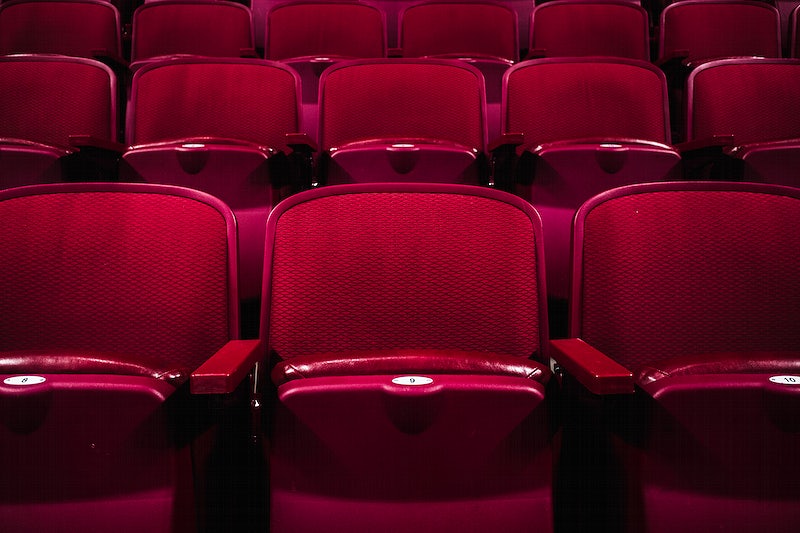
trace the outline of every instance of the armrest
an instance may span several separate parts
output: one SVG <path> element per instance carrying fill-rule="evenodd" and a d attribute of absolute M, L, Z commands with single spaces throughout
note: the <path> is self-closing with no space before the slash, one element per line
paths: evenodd
<path fill-rule="evenodd" d="M 304 133 L 288 133 L 285 135 L 286 141 L 286 145 L 294 152 L 309 153 L 318 151 L 318 147 L 308 134 Z"/>
<path fill-rule="evenodd" d="M 524 143 L 524 133 L 503 133 L 500 137 L 491 142 L 487 147 L 488 151 L 491 153 L 489 177 L 489 185 L 506 190 L 511 190 L 511 188 L 516 170 L 516 152 L 517 148 Z"/>
<path fill-rule="evenodd" d="M 689 141 L 677 144 L 675 147 L 683 156 L 691 157 L 695 155 L 706 155 L 721 154 L 726 147 L 730 147 L 734 145 L 734 135 L 713 135 L 711 137 Z"/>
<path fill-rule="evenodd" d="M 228 342 L 207 361 L 190 375 L 190 389 L 192 394 L 227 394 L 233 392 L 258 361 L 262 354 L 261 344 L 260 340 L 233 340 Z"/>
<path fill-rule="evenodd" d="M 403 52 L 404 54 L 403 48 L 399 47 L 391 47 L 387 49 L 387 57 L 390 58 L 399 58 L 403 57 Z"/>
<path fill-rule="evenodd" d="M 550 342 L 551 350 L 550 354 L 557 364 L 569 373 L 588 390 L 594 394 L 600 395 L 617 394 L 630 394 L 634 392 L 634 381 L 632 372 L 579 338 L 554 340 Z"/>
<path fill-rule="evenodd" d="M 501 136 L 493 140 L 487 147 L 489 152 L 493 153 L 499 150 L 511 148 L 515 149 L 524 143 L 524 133 L 503 133 Z"/>
<path fill-rule="evenodd" d="M 240 57 L 243 58 L 256 59 L 260 57 L 255 49 L 256 48 L 244 48 L 240 49 Z"/>
<path fill-rule="evenodd" d="M 530 49 L 525 56 L 523 60 L 541 59 L 547 57 L 547 53 L 546 49 Z"/>

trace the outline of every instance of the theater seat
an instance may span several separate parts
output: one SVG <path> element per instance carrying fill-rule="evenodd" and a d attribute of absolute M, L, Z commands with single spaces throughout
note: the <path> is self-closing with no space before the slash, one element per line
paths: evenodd
<path fill-rule="evenodd" d="M 92 59 L 43 54 L 0 56 L 0 188 L 73 180 L 108 180 L 114 176 L 116 153 L 106 158 L 99 151 L 92 152 L 90 145 L 104 146 L 117 140 L 117 80 L 110 68 Z M 76 137 L 88 139 L 82 150 L 75 141 Z"/>
<path fill-rule="evenodd" d="M 273 403 L 270 468 L 270 531 L 394 531 L 550 531 L 552 527 L 552 460 L 550 418 L 545 392 L 551 372 L 544 364 L 547 328 L 539 218 L 527 202 L 506 193 L 474 187 L 443 184 L 361 184 L 324 187 L 296 195 L 278 205 L 269 220 L 262 329 L 272 358 Z"/>
<path fill-rule="evenodd" d="M 434 59 L 366 59 L 338 63 L 324 72 L 320 82 L 319 143 L 322 158 L 319 171 L 319 182 L 330 184 L 383 181 L 464 183 L 476 184 L 485 178 L 486 115 L 484 78 L 476 68 L 456 60 Z"/>
<path fill-rule="evenodd" d="M 212 484 L 216 455 L 243 453 L 235 448 L 220 449 L 216 424 L 231 413 L 214 416 L 206 397 L 190 395 L 190 388 L 197 393 L 231 393 L 254 365 L 257 341 L 239 341 L 236 290 L 235 222 L 229 209 L 209 195 L 172 187 L 112 184 L 55 184 L 12 189 L 0 193 L 1 244 L 0 280 L 3 296 L 0 306 L 0 457 L 0 520 L 3 531 L 154 531 L 194 531 L 236 516 L 219 485 Z M 237 463 L 226 457 L 225 468 L 238 471 Z"/>
<path fill-rule="evenodd" d="M 579 509 L 598 510 L 590 519 L 603 530 L 651 532 L 727 530 L 741 532 L 792 531 L 800 513 L 799 462 L 793 452 L 800 443 L 797 415 L 800 404 L 800 330 L 795 326 L 800 315 L 800 285 L 796 265 L 799 233 L 789 230 L 800 222 L 800 191 L 792 188 L 749 183 L 697 182 L 634 185 L 603 193 L 584 204 L 576 214 L 569 339 L 552 341 L 552 356 L 563 371 L 563 384 L 571 406 L 565 409 L 560 485 L 574 497 L 563 513 L 580 527 Z"/>
<path fill-rule="evenodd" d="M 710 169 L 713 174 L 750 181 L 770 183 L 800 187 L 800 178 L 795 171 L 800 163 L 800 118 L 796 104 L 800 91 L 800 59 L 773 59 L 741 58 L 708 62 L 693 71 L 687 84 L 687 140 L 700 143 L 723 139 L 723 154 L 715 160 L 716 168 Z"/>

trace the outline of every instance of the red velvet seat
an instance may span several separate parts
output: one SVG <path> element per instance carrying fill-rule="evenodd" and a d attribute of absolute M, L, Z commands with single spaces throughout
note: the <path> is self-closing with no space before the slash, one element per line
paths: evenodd
<path fill-rule="evenodd" d="M 326 70 L 321 78 L 320 97 L 319 144 L 323 158 L 320 169 L 321 183 L 375 182 L 379 181 L 467 183 L 477 184 L 484 176 L 484 158 L 486 139 L 485 89 L 483 76 L 473 67 L 455 60 L 433 59 L 386 59 L 341 62 Z"/>
<path fill-rule="evenodd" d="M 74 179 L 90 180 L 109 179 L 108 167 L 91 158 L 83 159 L 84 154 L 73 143 L 75 137 L 90 137 L 105 143 L 116 141 L 117 119 L 117 81 L 111 70 L 101 63 L 90 59 L 42 54 L 44 55 L 20 55 L 0 57 L 0 188 L 4 188 Z"/>
<path fill-rule="evenodd" d="M 557 0 L 536 5 L 531 14 L 529 52 L 539 57 L 608 56 L 648 61 L 650 57 L 649 52 L 649 22 L 647 13 L 637 2 L 608 0 L 593 1 Z"/>
<path fill-rule="evenodd" d="M 545 233 L 546 259 L 548 266 L 548 292 L 553 298 L 566 299 L 568 290 L 569 234 L 571 221 L 575 211 L 584 201 L 601 191 L 632 183 L 661 180 L 680 174 L 680 155 L 671 144 L 666 77 L 651 64 L 634 60 L 586 57 L 531 60 L 516 64 L 506 74 L 503 107 L 503 132 L 512 136 L 522 134 L 517 152 L 521 157 L 509 187 L 534 204 L 542 216 Z"/>
<path fill-rule="evenodd" d="M 745 0 L 683 0 L 667 5 L 661 15 L 659 41 L 659 58 L 679 57 L 686 61 L 693 62 L 737 56 L 781 57 L 780 17 L 777 9 L 769 3 Z"/>
<path fill-rule="evenodd" d="M 718 161 L 729 175 L 747 180 L 800 187 L 800 179 L 795 171 L 800 161 L 800 111 L 796 105 L 800 94 L 800 61 L 796 59 L 766 59 L 742 58 L 709 62 L 700 66 L 690 75 L 687 87 L 687 140 L 701 142 L 716 137 L 726 139 L 725 155 L 729 158 Z"/>
<path fill-rule="evenodd" d="M 134 12 L 132 22 L 131 53 L 132 68 L 136 68 L 145 61 L 162 56 L 181 54 L 217 57 L 255 57 L 255 48 L 252 15 L 248 7 L 235 2 L 215 0 L 161 0 L 143 4 Z"/>
<path fill-rule="evenodd" d="M 290 169 L 286 134 L 298 133 L 300 126 L 299 79 L 287 66 L 265 60 L 210 58 L 173 58 L 154 62 L 136 72 L 133 79 L 125 140 L 130 147 L 123 156 L 124 163 L 123 176 L 150 182 L 184 186 L 206 191 L 220 198 L 235 211 L 239 225 L 241 282 L 240 290 L 244 298 L 256 298 L 260 296 L 265 221 L 271 207 L 290 192 Z"/>
<path fill-rule="evenodd" d="M 99 0 L 14 0 L 0 4 L 0 54 L 4 55 L 24 53 L 47 53 L 90 58 L 100 54 L 122 58 L 122 51 L 120 29 L 120 16 L 118 10 L 110 3 Z"/>
<path fill-rule="evenodd" d="M 0 520 L 3 531 L 192 531 L 209 527 L 221 501 L 207 501 L 220 487 L 208 486 L 217 448 L 213 419 L 203 398 L 189 395 L 190 382 L 194 392 L 231 392 L 254 365 L 257 341 L 237 341 L 235 225 L 230 209 L 208 195 L 179 188 L 112 184 L 55 184 L 13 189 L 0 192 L 0 218 L 3 222 L 0 317 L 0 471 Z M 225 467 L 236 469 L 229 459 Z"/>
<path fill-rule="evenodd" d="M 262 332 L 273 360 L 272 378 L 277 392 L 272 418 L 270 498 L 271 531 L 505 531 L 552 530 L 551 445 L 545 390 L 550 373 L 544 362 L 547 333 L 539 218 L 527 202 L 506 193 L 474 187 L 440 184 L 369 184 L 325 187 L 295 195 L 277 206 L 269 219 Z"/>
<path fill-rule="evenodd" d="M 604 193 L 587 202 L 576 214 L 570 322 L 572 339 L 553 341 L 551 354 L 564 371 L 564 389 L 572 391 L 573 408 L 565 411 L 561 471 L 569 473 L 574 505 L 568 509 L 604 508 L 620 514 L 607 517 L 606 531 L 615 525 L 626 531 L 724 530 L 739 531 L 792 531 L 800 512 L 799 462 L 794 451 L 800 443 L 797 420 L 800 360 L 800 285 L 796 265 L 800 235 L 790 229 L 800 223 L 800 191 L 792 188 L 745 183 L 699 182 L 633 185 Z M 590 479 L 598 491 L 586 490 Z"/>

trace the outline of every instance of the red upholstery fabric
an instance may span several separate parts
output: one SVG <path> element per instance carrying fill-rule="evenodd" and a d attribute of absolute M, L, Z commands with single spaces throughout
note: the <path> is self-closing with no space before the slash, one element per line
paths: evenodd
<path fill-rule="evenodd" d="M 166 0 L 144 4 L 134 12 L 132 27 L 131 61 L 135 61 L 159 56 L 177 54 L 189 54 L 220 57 L 240 57 L 243 49 L 254 49 L 251 11 L 241 4 L 224 1 Z"/>
<path fill-rule="evenodd" d="M 609 56 L 645 60 L 649 60 L 649 26 L 647 12 L 636 3 L 628 2 L 598 1 L 600 2 L 566 0 L 544 3 L 535 7 L 532 13 L 530 31 L 530 50 L 543 50 L 546 57 L 587 56 Z"/>
<path fill-rule="evenodd" d="M 399 42 L 405 57 L 417 57 L 447 54 L 479 55 L 496 57 L 514 61 L 518 59 L 519 51 L 517 32 L 517 21 L 514 11 L 503 5 L 487 3 L 471 3 L 429 2 L 409 7 L 402 13 Z"/>
<path fill-rule="evenodd" d="M 738 0 L 685 0 L 668 5 L 661 14 L 660 56 L 665 57 L 680 51 L 688 51 L 688 60 L 695 60 L 737 56 L 781 57 L 780 32 L 780 17 L 777 9 L 765 2 Z"/>
<path fill-rule="evenodd" d="M 573 332 L 632 370 L 683 354 L 796 350 L 800 343 L 800 328 L 796 327 L 800 302 L 800 279 L 797 275 L 796 251 L 800 245 L 800 234 L 790 230 L 800 223 L 797 196 L 725 190 L 663 190 L 641 188 L 631 195 L 600 202 L 580 213 L 582 277 L 574 298 L 581 311 L 573 316 Z"/>
<path fill-rule="evenodd" d="M 800 62 L 793 60 L 729 60 L 709 63 L 700 67 L 690 76 L 688 95 L 690 110 L 687 135 L 688 139 L 703 139 L 715 135 L 733 135 L 735 145 L 800 138 L 800 108 L 797 104 L 800 93 Z"/>
<path fill-rule="evenodd" d="M 18 56 L 0 59 L 0 137 L 22 139 L 62 147 L 69 146 L 69 135 L 90 135 L 103 139 L 114 140 L 116 136 L 115 81 L 110 70 L 99 62 L 86 59 L 45 56 Z"/>
<path fill-rule="evenodd" d="M 423 138 L 447 141 L 482 150 L 484 145 L 483 81 L 476 71 L 465 68 L 454 62 L 393 61 L 385 60 L 381 62 L 349 62 L 325 72 L 321 81 L 320 112 L 320 146 L 325 150 L 352 142 L 376 139 L 398 139 Z"/>
<path fill-rule="evenodd" d="M 0 283 L 3 295 L 0 304 L 0 351 L 18 350 L 121 353 L 129 357 L 157 358 L 179 367 L 194 369 L 236 334 L 235 324 L 230 324 L 229 255 L 227 229 L 219 210 L 205 203 L 178 196 L 123 192 L 90 192 L 48 195 L 49 189 L 40 189 L 44 193 L 0 201 L 0 216 L 4 222 L 0 243 L 4 258 L 0 263 Z"/>
<path fill-rule="evenodd" d="M 351 353 L 317 354 L 296 357 L 278 364 L 272 371 L 273 382 L 278 386 L 290 380 L 321 377 L 367 375 L 392 375 L 408 373 L 441 374 L 455 375 L 462 374 L 521 377 L 544 382 L 549 378 L 549 374 L 541 364 L 525 358 L 482 352 L 471 352 L 452 350 L 378 350 L 374 351 Z"/>
<path fill-rule="evenodd" d="M 541 317 L 538 306 L 537 265 L 533 247 L 520 247 L 519 242 L 534 243 L 534 229 L 527 214 L 514 206 L 478 196 L 437 193 L 392 193 L 332 195 L 297 205 L 278 218 L 271 268 L 272 273 L 268 331 L 272 349 L 285 359 L 317 353 L 342 354 L 361 351 L 396 349 L 433 349 L 489 352 L 524 357 L 540 354 Z"/>
<path fill-rule="evenodd" d="M 280 149 L 286 146 L 285 134 L 298 132 L 299 126 L 296 79 L 289 71 L 267 62 L 255 60 L 217 61 L 209 60 L 164 61 L 137 72 L 134 79 L 126 140 L 132 145 L 190 138 L 214 137 L 247 141 L 263 146 Z"/>
<path fill-rule="evenodd" d="M 510 72 L 506 80 L 506 96 L 504 112 L 504 132 L 524 132 L 526 144 L 533 145 L 555 141 L 592 138 L 627 138 L 669 143 L 669 128 L 666 98 L 666 82 L 663 74 L 645 63 L 599 61 L 588 59 L 584 61 L 568 60 L 537 60 L 521 63 Z"/>
<path fill-rule="evenodd" d="M 275 6 L 268 14 L 266 31 L 265 54 L 267 58 L 276 60 L 307 56 L 334 56 L 358 58 L 385 57 L 386 53 L 386 40 L 383 16 L 379 10 L 372 6 L 357 3 L 331 2 L 298 2 Z"/>
<path fill-rule="evenodd" d="M 94 51 L 102 50 L 121 57 L 120 18 L 118 11 L 111 3 L 94 0 L 22 0 L 3 3 L 0 7 L 0 54 L 6 55 L 24 53 L 51 53 L 92 58 Z"/>

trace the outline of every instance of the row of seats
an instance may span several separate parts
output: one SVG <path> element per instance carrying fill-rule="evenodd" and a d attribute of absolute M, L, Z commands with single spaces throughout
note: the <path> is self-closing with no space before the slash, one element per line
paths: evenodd
<path fill-rule="evenodd" d="M 212 193 L 234 208 L 242 229 L 243 295 L 260 296 L 263 217 L 282 197 L 314 185 L 374 181 L 431 181 L 490 185 L 511 191 L 535 203 L 546 223 L 551 297 L 566 299 L 569 224 L 576 207 L 592 195 L 615 186 L 644 181 L 718 176 L 798 186 L 796 168 L 800 118 L 793 115 L 800 92 L 800 64 L 797 60 L 739 59 L 708 63 L 692 72 L 688 86 L 687 144 L 672 144 L 665 75 L 648 62 L 610 58 L 539 59 L 518 63 L 506 73 L 501 112 L 502 135 L 488 141 L 483 78 L 477 69 L 455 60 L 385 59 L 344 61 L 327 70 L 322 78 L 317 137 L 302 133 L 304 121 L 297 75 L 283 64 L 251 59 L 170 58 L 138 70 L 133 79 L 124 143 L 116 143 L 115 79 L 108 67 L 88 59 L 47 56 L 0 57 L 0 130 L 4 187 L 55 181 L 119 179 L 186 186 Z"/>
<path fill-rule="evenodd" d="M 259 340 L 238 340 L 236 223 L 226 204 L 197 190 L 147 184 L 55 184 L 0 190 L 0 380 L 0 519 L 4 531 L 246 531 L 295 532 L 678 531 L 794 532 L 800 513 L 797 409 L 800 378 L 800 282 L 796 267 L 800 236 L 800 189 L 772 185 L 723 182 L 667 182 L 614 188 L 583 203 L 575 218 L 569 339 L 548 340 L 543 237 L 547 231 L 531 204 L 507 192 L 455 184 L 360 184 L 325 187 L 293 195 L 266 216 L 265 272 Z M 226 421 L 251 414 L 244 432 L 232 432 Z"/>
<path fill-rule="evenodd" d="M 274 4 L 266 14 L 263 40 L 255 41 L 252 12 L 248 7 L 234 2 L 201 0 L 161 0 L 142 4 L 134 13 L 130 35 L 130 60 L 135 63 L 162 55 L 185 54 L 236 57 L 255 54 L 257 47 L 266 59 L 280 60 L 315 57 L 384 57 L 388 54 L 414 57 L 446 54 L 517 62 L 522 48 L 537 56 L 607 55 L 649 60 L 651 23 L 657 23 L 655 59 L 662 60 L 679 55 L 690 60 L 739 55 L 782 56 L 781 20 L 778 10 L 769 3 L 743 0 L 684 0 L 667 5 L 657 21 L 650 21 L 647 11 L 637 3 L 623 0 L 560 0 L 537 5 L 531 12 L 528 33 L 519 34 L 517 14 L 510 6 L 494 3 L 454 2 L 427 2 L 407 5 L 399 17 L 397 39 L 388 50 L 386 15 L 377 7 L 359 2 L 294 2 Z M 90 57 L 101 52 L 120 58 L 125 54 L 119 13 L 112 4 L 98 0 L 11 0 L 0 4 L 0 54 L 31 53 L 53 53 Z M 788 55 L 798 57 L 796 9 L 790 18 L 791 38 L 785 43 Z M 40 31 L 29 31 L 35 25 Z"/>

